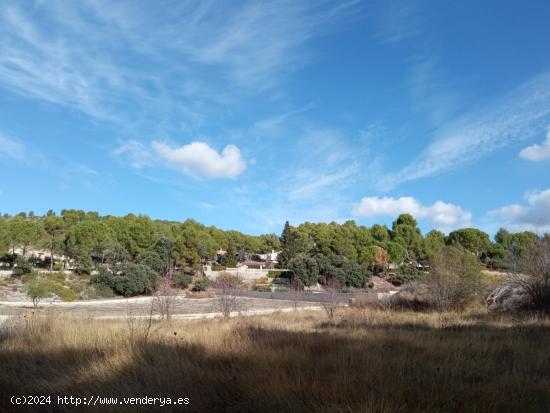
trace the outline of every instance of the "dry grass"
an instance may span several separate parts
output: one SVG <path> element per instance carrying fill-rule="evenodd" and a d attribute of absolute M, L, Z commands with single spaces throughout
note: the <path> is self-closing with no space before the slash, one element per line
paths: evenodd
<path fill-rule="evenodd" d="M 436 314 L 385 311 L 349 308 L 333 321 L 326 322 L 322 312 L 301 312 L 227 320 L 176 321 L 156 325 L 147 342 L 131 343 L 126 322 L 61 318 L 50 315 L 30 315 L 22 318 L 0 336 L 0 411 L 19 411 L 8 405 L 9 394 L 95 395 L 127 397 L 152 396 L 190 397 L 191 405 L 173 411 L 219 412 L 223 411 L 262 412 L 550 412 L 550 323 L 548 319 L 526 318 L 522 319 L 494 318 L 480 312 L 447 316 L 442 326 Z M 171 411 L 169 407 L 160 408 L 131 407 L 128 411 Z M 72 411 L 111 411 L 105 408 L 80 406 Z M 52 405 L 35 411 L 63 411 L 60 407 Z"/>

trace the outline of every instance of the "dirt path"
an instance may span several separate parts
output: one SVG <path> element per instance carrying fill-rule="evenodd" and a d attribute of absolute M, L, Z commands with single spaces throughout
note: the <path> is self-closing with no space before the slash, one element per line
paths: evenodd
<path fill-rule="evenodd" d="M 39 309 L 47 309 L 58 313 L 102 319 L 112 319 L 132 317 L 145 317 L 149 313 L 153 297 L 138 297 L 137 298 L 93 300 L 68 302 L 46 301 L 39 303 Z M 207 298 L 195 299 L 180 297 L 174 305 L 174 318 L 181 319 L 213 318 L 221 315 L 217 308 L 215 298 Z M 243 310 L 239 313 L 243 315 L 268 314 L 279 311 L 294 311 L 295 305 L 293 301 L 243 297 L 241 299 Z M 16 316 L 33 308 L 31 301 L 0 301 L 0 324 L 3 316 Z M 295 304 L 298 309 L 320 309 L 319 304 L 299 301 Z"/>

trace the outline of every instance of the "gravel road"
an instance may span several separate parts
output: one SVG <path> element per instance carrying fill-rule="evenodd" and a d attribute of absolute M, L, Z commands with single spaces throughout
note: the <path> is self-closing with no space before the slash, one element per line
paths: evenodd
<path fill-rule="evenodd" d="M 153 298 L 149 297 L 139 297 L 135 298 L 94 300 L 66 302 L 52 301 L 44 301 L 39 303 L 39 308 L 61 313 L 92 318 L 110 318 L 143 317 L 148 314 Z M 215 298 L 202 298 L 198 299 L 179 297 L 174 308 L 174 318 L 211 318 L 221 315 L 218 311 Z M 260 314 L 267 314 L 279 311 L 293 311 L 295 302 L 287 300 L 260 298 L 240 297 L 243 310 L 240 312 L 245 315 Z M 33 308 L 31 301 L 0 301 L 0 321 L 7 316 L 15 316 Z M 319 309 L 320 305 L 300 300 L 295 306 L 301 309 Z"/>

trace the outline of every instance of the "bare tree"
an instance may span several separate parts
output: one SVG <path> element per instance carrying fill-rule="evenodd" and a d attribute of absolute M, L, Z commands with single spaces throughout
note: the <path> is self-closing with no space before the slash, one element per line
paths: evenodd
<path fill-rule="evenodd" d="M 159 286 L 157 289 L 153 298 L 153 305 L 155 310 L 160 315 L 160 319 L 164 319 L 169 320 L 180 303 L 179 298 L 180 290 L 173 287 L 173 280 L 171 276 L 167 275 L 161 277 Z"/>
<path fill-rule="evenodd" d="M 244 302 L 237 294 L 243 287 L 242 279 L 238 276 L 223 271 L 216 279 L 213 283 L 214 288 L 218 289 L 218 296 L 216 303 L 217 308 L 225 318 L 229 318 L 232 312 L 243 311 L 244 309 Z"/>
<path fill-rule="evenodd" d="M 548 235 L 535 241 L 534 245 L 530 248 L 517 260 L 519 265 L 514 266 L 515 270 L 512 274 L 512 282 L 521 287 L 525 292 L 529 298 L 530 303 L 533 308 L 543 311 L 550 312 L 550 236 Z"/>
<path fill-rule="evenodd" d="M 336 278 L 330 277 L 332 278 L 327 278 L 325 285 L 325 293 L 324 293 L 322 305 L 329 319 L 332 320 L 335 316 L 338 310 L 342 305 L 342 300 L 340 294 L 340 286 L 339 282 Z"/>

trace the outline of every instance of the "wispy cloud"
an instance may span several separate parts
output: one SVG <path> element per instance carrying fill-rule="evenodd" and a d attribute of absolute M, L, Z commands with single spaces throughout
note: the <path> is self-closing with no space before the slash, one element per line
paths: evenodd
<path fill-rule="evenodd" d="M 70 33 L 75 37 L 72 42 L 66 37 L 56 36 L 51 24 L 39 23 L 31 17 L 30 9 L 23 9 L 14 3 L 2 8 L 0 15 L 0 84 L 22 95 L 76 108 L 83 112 L 99 118 L 113 119 L 113 115 L 101 107 L 107 104 L 108 91 L 115 90 L 125 83 L 121 73 L 99 53 L 92 51 L 88 42 L 76 33 Z"/>
<path fill-rule="evenodd" d="M 285 112 L 281 114 L 264 118 L 259 120 L 254 123 L 253 132 L 255 134 L 270 134 L 280 132 L 281 128 L 288 123 L 289 119 L 307 112 L 313 107 L 313 103 L 309 103 L 309 104 L 301 108 L 296 109 Z"/>
<path fill-rule="evenodd" d="M 328 2 L 316 3 L 287 1 L 263 3 L 253 2 L 225 5 L 208 1 L 196 3 L 176 2 L 160 6 L 153 12 L 134 1 L 109 2 L 105 1 L 55 1 L 36 2 L 30 8 L 17 3 L 3 5 L 0 15 L 0 86 L 24 96 L 74 108 L 95 118 L 117 121 L 124 120 L 137 109 L 145 115 L 162 119 L 174 113 L 190 122 L 201 121 L 205 111 L 234 99 L 243 88 L 246 93 L 268 90 L 276 85 L 289 72 L 308 62 L 309 53 L 304 47 L 309 40 L 328 31 L 354 8 L 353 1 L 336 6 Z"/>
<path fill-rule="evenodd" d="M 279 172 L 272 177 L 255 182 L 250 182 L 248 186 L 234 195 L 231 202 L 237 203 L 242 211 L 247 211 L 250 216 L 250 229 L 256 231 L 260 230 L 278 231 L 286 219 L 296 224 L 307 221 L 344 221 L 350 218 L 349 206 L 352 201 L 349 189 L 356 185 L 363 171 L 361 166 L 357 161 L 357 157 L 362 157 L 365 149 L 350 145 L 350 137 L 341 131 L 319 125 L 300 125 L 293 123 L 291 128 L 297 135 L 283 152 L 289 156 L 284 160 L 278 157 L 272 161 Z M 254 169 L 264 168 L 263 160 Z M 361 159 L 369 159 L 365 156 Z"/>
<path fill-rule="evenodd" d="M 240 86 L 270 88 L 277 79 L 273 72 L 284 70 L 289 67 L 303 64 L 305 56 L 297 49 L 312 37 L 321 33 L 326 29 L 326 24 L 343 13 L 348 6 L 352 6 L 355 2 L 349 2 L 338 7 L 320 3 L 320 8 L 306 2 L 283 1 L 266 3 L 250 2 L 236 12 L 227 14 L 227 10 L 220 12 L 211 20 L 201 18 L 194 21 L 186 31 L 189 37 L 179 44 L 182 50 L 194 60 L 204 64 L 221 66 L 231 80 Z"/>
<path fill-rule="evenodd" d="M 455 88 L 453 88 L 446 73 L 443 65 L 433 56 L 427 57 L 421 55 L 413 60 L 415 61 L 411 65 L 408 83 L 411 100 L 411 106 L 413 111 L 426 117 L 434 127 L 438 127 L 444 122 L 450 118 L 457 108 L 459 98 Z"/>
<path fill-rule="evenodd" d="M 550 121 L 550 73 L 546 73 L 525 84 L 501 99 L 495 104 L 469 112 L 457 118 L 448 126 L 439 130 L 434 140 L 417 159 L 401 170 L 387 175 L 380 180 L 380 189 L 391 189 L 402 183 L 438 174 L 476 160 L 500 148 L 522 140 L 531 138 L 545 129 Z"/>
<path fill-rule="evenodd" d="M 357 165 L 353 165 L 336 172 L 323 174 L 317 172 L 313 173 L 309 171 L 303 171 L 295 177 L 291 184 L 292 186 L 288 193 L 288 199 L 292 201 L 304 199 L 310 199 L 319 193 L 328 191 L 328 188 L 338 185 L 346 185 L 346 181 L 349 181 L 357 171 L 358 169 Z"/>
<path fill-rule="evenodd" d="M 347 137 L 341 131 L 329 128 L 307 126 L 294 149 L 293 149 L 298 156 L 293 160 L 293 168 L 286 173 L 281 174 L 278 185 L 283 190 L 288 201 L 326 202 L 326 193 L 333 193 L 333 202 L 337 198 L 341 198 L 341 194 L 354 183 L 360 172 L 360 166 L 357 159 L 361 151 L 354 147 L 349 145 Z"/>
<path fill-rule="evenodd" d="M 0 158 L 6 158 L 19 161 L 23 160 L 25 156 L 26 152 L 24 144 L 15 138 L 0 132 Z"/>
<path fill-rule="evenodd" d="M 383 216 L 396 217 L 401 214 L 408 213 L 418 219 L 425 220 L 431 225 L 436 228 L 447 231 L 461 227 L 471 226 L 472 218 L 472 214 L 461 207 L 453 204 L 440 201 L 428 206 L 423 205 L 413 197 L 402 197 L 398 198 L 386 197 L 364 197 L 361 201 L 353 207 L 353 214 L 357 216 L 372 218 L 373 217 Z"/>
<path fill-rule="evenodd" d="M 127 160 L 131 167 L 136 169 L 140 169 L 147 166 L 151 166 L 153 162 L 152 154 L 151 153 L 151 149 L 142 143 L 134 140 L 130 140 L 123 143 L 119 146 L 112 152 L 115 156 L 119 157 L 123 157 Z"/>
<path fill-rule="evenodd" d="M 412 37 L 418 33 L 422 24 L 422 15 L 420 12 L 420 5 L 418 1 L 413 1 L 383 0 L 381 1 L 373 1 L 369 3 L 369 9 L 372 14 L 372 22 L 375 37 L 385 43 L 396 43 Z"/>
<path fill-rule="evenodd" d="M 530 161 L 537 161 L 550 160 L 550 128 L 547 132 L 546 139 L 542 144 L 535 144 L 527 147 L 521 150 L 519 154 L 520 158 Z"/>

